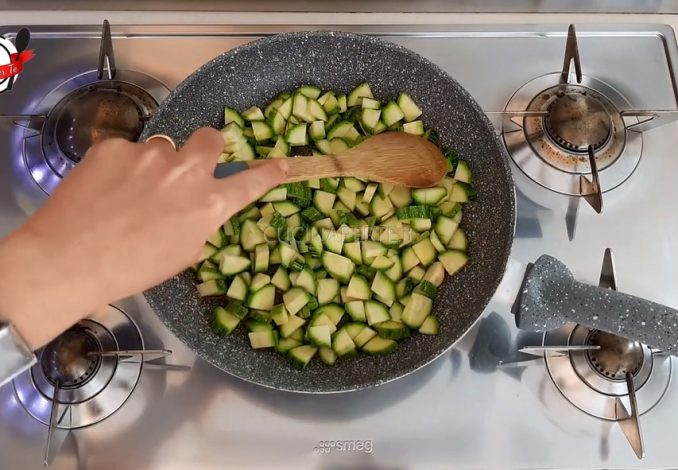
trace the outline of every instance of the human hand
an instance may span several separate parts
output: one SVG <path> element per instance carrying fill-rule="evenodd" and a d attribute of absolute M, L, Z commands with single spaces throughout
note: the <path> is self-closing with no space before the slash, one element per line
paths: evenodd
<path fill-rule="evenodd" d="M 170 277 L 196 261 L 206 238 L 236 212 L 284 180 L 287 164 L 282 158 L 221 180 L 213 178 L 216 161 L 223 148 L 223 138 L 217 130 L 205 128 L 197 130 L 178 152 L 168 142 L 158 138 L 141 145 L 118 139 L 110 139 L 91 148 L 86 157 L 63 181 L 43 207 L 18 230 L 0 243 L 0 316 L 14 325 L 32 347 L 37 348 L 96 308 L 146 289 Z"/>

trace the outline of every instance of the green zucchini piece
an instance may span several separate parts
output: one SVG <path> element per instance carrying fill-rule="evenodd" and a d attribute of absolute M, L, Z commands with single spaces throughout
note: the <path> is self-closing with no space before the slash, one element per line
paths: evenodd
<path fill-rule="evenodd" d="M 288 353 L 288 357 L 290 361 L 293 366 L 299 369 L 304 369 L 308 364 L 316 353 L 317 353 L 318 349 L 317 347 L 309 345 L 303 345 L 292 349 Z"/>
<path fill-rule="evenodd" d="M 374 327 L 378 333 L 380 337 L 388 339 L 397 340 L 403 339 L 410 336 L 410 328 L 406 325 L 402 323 L 391 320 L 388 320 L 381 323 L 375 324 Z"/>
<path fill-rule="evenodd" d="M 219 336 L 228 336 L 235 330 L 241 319 L 237 316 L 229 312 L 224 307 L 216 307 L 213 312 L 212 316 L 211 327 L 212 331 Z"/>
<path fill-rule="evenodd" d="M 395 350 L 397 346 L 397 342 L 393 340 L 375 336 L 362 346 L 361 349 L 364 352 L 371 355 L 381 355 L 388 354 Z"/>

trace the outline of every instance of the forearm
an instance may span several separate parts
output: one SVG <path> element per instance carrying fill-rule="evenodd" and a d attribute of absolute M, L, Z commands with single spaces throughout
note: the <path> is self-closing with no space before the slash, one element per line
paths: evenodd
<path fill-rule="evenodd" d="M 25 227 L 0 240 L 0 320 L 12 324 L 32 349 L 37 349 L 84 316 L 97 306 L 98 289 L 89 285 L 90 280 L 84 278 L 83 262 L 75 257 L 73 252 L 67 252 L 48 239 L 32 232 Z"/>

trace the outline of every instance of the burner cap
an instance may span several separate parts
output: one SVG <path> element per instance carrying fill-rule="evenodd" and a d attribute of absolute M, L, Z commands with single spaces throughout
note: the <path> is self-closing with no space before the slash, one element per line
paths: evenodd
<path fill-rule="evenodd" d="M 545 128 L 550 137 L 561 146 L 567 150 L 575 152 L 587 152 L 589 144 L 596 150 L 604 146 L 611 134 L 612 121 L 609 114 L 603 105 L 595 98 L 585 93 L 574 92 L 560 95 L 547 107 L 548 114 L 545 118 Z"/>
<path fill-rule="evenodd" d="M 644 353 L 640 343 L 623 337 L 601 331 L 594 330 L 588 338 L 588 344 L 596 346 L 600 346 L 600 349 L 588 351 L 588 358 L 595 370 L 606 378 L 612 380 L 625 380 L 626 374 L 628 372 L 635 376 L 638 372 L 643 364 L 644 360 Z"/>
<path fill-rule="evenodd" d="M 53 385 L 59 384 L 59 388 L 67 389 L 81 386 L 94 376 L 100 363 L 101 357 L 89 354 L 101 350 L 99 343 L 87 330 L 74 328 L 65 332 L 50 343 L 43 349 L 40 360 L 40 364 L 43 372 L 48 381 Z"/>
<path fill-rule="evenodd" d="M 99 85 L 93 85 L 80 89 L 65 97 L 56 117 L 55 136 L 58 147 L 73 162 L 78 163 L 92 145 L 109 138 L 118 137 L 133 141 L 137 139 L 143 127 L 143 118 L 144 114 L 137 101 L 125 92 L 121 86 L 113 86 L 106 82 Z"/>

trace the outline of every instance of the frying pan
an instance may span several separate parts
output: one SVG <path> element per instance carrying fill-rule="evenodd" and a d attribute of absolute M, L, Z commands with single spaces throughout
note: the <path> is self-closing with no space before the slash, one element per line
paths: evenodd
<path fill-rule="evenodd" d="M 356 390 L 384 383 L 403 376 L 429 363 L 449 349 L 479 318 L 502 278 L 514 234 L 515 210 L 514 188 L 505 154 L 489 122 L 476 102 L 459 84 L 436 65 L 403 47 L 368 36 L 334 32 L 301 32 L 267 37 L 227 52 L 198 69 L 171 93 L 148 124 L 140 140 L 157 133 L 169 135 L 180 145 L 200 126 L 224 127 L 223 109 L 226 105 L 238 109 L 265 105 L 279 93 L 307 84 L 346 93 L 361 82 L 368 81 L 376 97 L 383 100 L 395 98 L 401 90 L 410 93 L 422 109 L 425 124 L 438 132 L 442 148 L 455 149 L 461 157 L 470 162 L 479 198 L 465 207 L 462 227 L 468 236 L 470 261 L 464 269 L 441 284 L 433 308 L 440 321 L 442 331 L 436 336 L 415 335 L 402 341 L 394 353 L 384 356 L 365 356 L 341 359 L 332 367 L 314 359 L 303 371 L 293 369 L 283 357 L 272 351 L 255 351 L 250 348 L 244 328 L 239 328 L 229 337 L 219 338 L 209 329 L 209 313 L 220 300 L 200 298 L 195 290 L 195 274 L 188 270 L 145 292 L 148 302 L 168 328 L 200 357 L 222 370 L 245 380 L 269 387 L 296 392 L 325 393 Z"/>

